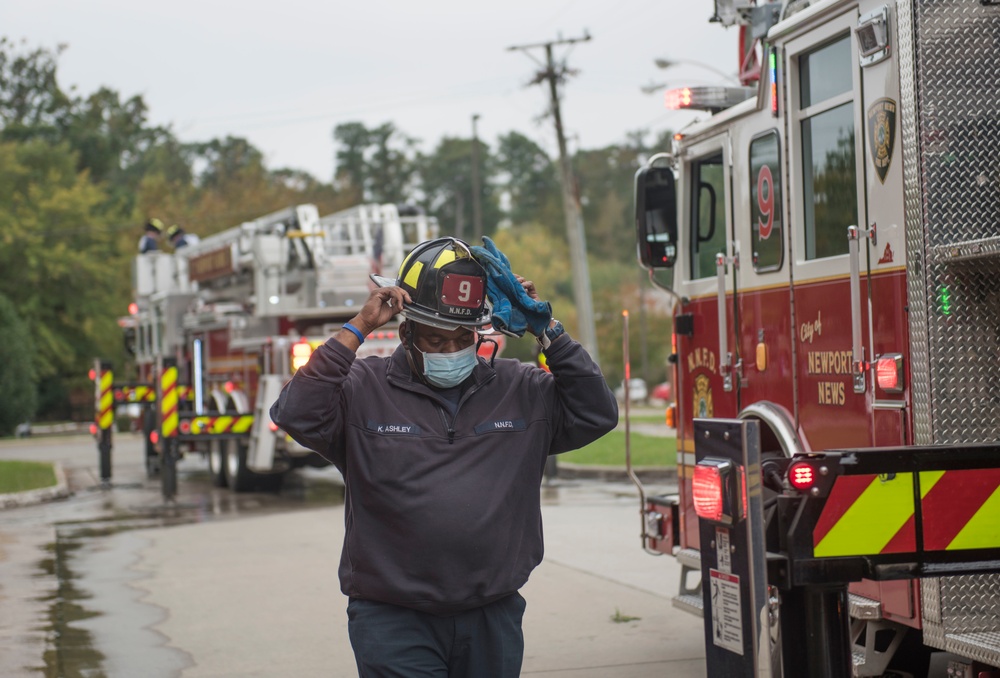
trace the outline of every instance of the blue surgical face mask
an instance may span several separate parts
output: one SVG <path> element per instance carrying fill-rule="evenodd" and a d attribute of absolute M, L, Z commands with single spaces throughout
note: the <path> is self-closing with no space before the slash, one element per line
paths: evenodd
<path fill-rule="evenodd" d="M 429 383 L 440 388 L 450 388 L 461 384 L 472 372 L 478 360 L 477 355 L 477 345 L 473 344 L 466 348 L 453 353 L 428 353 L 420 351 L 423 358 L 424 368 L 424 375 Z"/>

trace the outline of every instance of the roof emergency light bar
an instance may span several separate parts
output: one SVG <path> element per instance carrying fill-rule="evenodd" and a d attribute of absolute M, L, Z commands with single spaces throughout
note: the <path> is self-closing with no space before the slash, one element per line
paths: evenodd
<path fill-rule="evenodd" d="M 687 109 L 708 111 L 714 114 L 738 104 L 748 99 L 756 96 L 756 88 L 747 87 L 701 86 L 703 87 L 687 87 L 667 90 L 665 94 L 665 107 L 672 110 L 680 110 Z"/>

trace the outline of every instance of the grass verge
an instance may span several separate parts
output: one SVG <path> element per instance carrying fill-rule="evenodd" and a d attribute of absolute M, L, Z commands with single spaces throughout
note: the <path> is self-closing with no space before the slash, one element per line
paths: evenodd
<path fill-rule="evenodd" d="M 569 463 L 591 465 L 625 466 L 625 432 L 615 430 L 610 432 L 598 440 L 583 448 L 560 455 L 558 459 Z M 631 433 L 631 452 L 633 465 L 638 466 L 666 467 L 676 465 L 676 439 L 672 437 L 657 437 Z"/>
<path fill-rule="evenodd" d="M 663 424 L 665 427 L 665 414 L 661 414 L 654 415 L 630 415 L 630 422 L 633 424 Z M 620 412 L 619 420 L 624 424 L 624 414 Z"/>
<path fill-rule="evenodd" d="M 57 480 L 53 466 L 49 463 L 39 462 L 13 461 L 0 461 L 0 494 L 13 493 L 38 489 L 55 485 Z"/>

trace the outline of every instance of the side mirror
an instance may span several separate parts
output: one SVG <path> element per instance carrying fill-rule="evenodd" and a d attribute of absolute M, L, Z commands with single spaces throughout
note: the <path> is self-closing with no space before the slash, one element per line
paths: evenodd
<path fill-rule="evenodd" d="M 646 269 L 664 269 L 673 267 L 677 256 L 677 219 L 675 186 L 673 170 L 668 166 L 653 166 L 649 165 L 638 170 L 635 176 L 635 216 L 637 247 L 637 254 L 640 264 Z"/>

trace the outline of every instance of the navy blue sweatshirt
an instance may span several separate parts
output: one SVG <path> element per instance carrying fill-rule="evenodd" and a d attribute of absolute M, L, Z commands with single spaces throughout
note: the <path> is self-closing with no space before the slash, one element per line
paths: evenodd
<path fill-rule="evenodd" d="M 497 359 L 493 369 L 481 359 L 466 382 L 455 414 L 440 393 L 414 378 L 402 346 L 391 356 L 356 359 L 355 353 L 332 338 L 322 345 L 286 385 L 271 409 L 271 418 L 295 440 L 332 461 L 343 474 L 346 487 L 345 513 L 346 531 L 339 572 L 345 595 L 446 615 L 484 605 L 519 590 L 543 556 L 540 487 L 548 455 L 575 449 L 595 440 L 617 426 L 618 406 L 600 371 L 580 344 L 564 334 L 545 351 L 551 373 L 515 360 Z"/>

